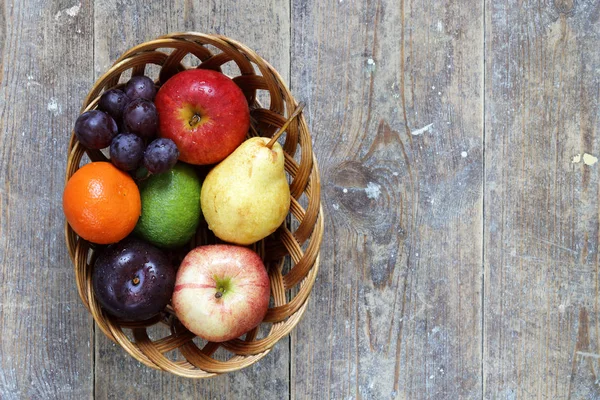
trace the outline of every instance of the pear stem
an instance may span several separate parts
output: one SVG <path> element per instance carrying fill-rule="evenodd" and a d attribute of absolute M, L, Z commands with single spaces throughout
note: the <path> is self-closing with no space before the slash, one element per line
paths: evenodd
<path fill-rule="evenodd" d="M 304 102 L 300 102 L 292 114 L 284 124 L 275 134 L 267 144 L 266 148 L 267 146 L 270 150 L 274 144 L 288 127 L 289 125 L 293 120 L 293 119 L 297 117 L 303 109 L 305 105 L 305 103 Z"/>

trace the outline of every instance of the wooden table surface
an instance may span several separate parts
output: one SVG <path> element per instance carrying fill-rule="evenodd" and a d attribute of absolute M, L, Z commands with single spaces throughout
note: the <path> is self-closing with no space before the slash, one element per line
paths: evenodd
<path fill-rule="evenodd" d="M 0 399 L 168 399 L 172 398 L 349 399 L 600 399 L 599 201 L 600 157 L 600 0 L 325 0 L 194 1 L 190 0 L 0 0 Z M 123 51 L 139 43 L 176 30 L 226 34 L 249 45 L 279 70 L 298 100 L 304 101 L 322 176 L 326 231 L 318 279 L 305 316 L 290 337 L 282 340 L 266 358 L 242 371 L 198 382 L 179 378 L 143 366 L 103 336 L 78 298 L 73 271 L 65 245 L 61 201 L 69 135 L 87 90 Z"/>

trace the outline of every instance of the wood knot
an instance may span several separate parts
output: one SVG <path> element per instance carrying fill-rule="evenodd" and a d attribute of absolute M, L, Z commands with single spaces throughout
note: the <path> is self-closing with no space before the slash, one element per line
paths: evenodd
<path fill-rule="evenodd" d="M 563 14 L 567 15 L 572 13 L 575 5 L 575 0 L 554 0 L 554 6 L 557 11 L 561 14 Z"/>
<path fill-rule="evenodd" d="M 353 161 L 349 161 L 342 164 L 337 168 L 333 178 L 333 182 L 335 186 L 333 195 L 339 203 L 357 219 L 370 219 L 377 213 L 376 206 L 380 198 L 386 194 L 381 192 L 385 190 L 373 175 L 371 171 L 359 162 Z"/>
<path fill-rule="evenodd" d="M 402 202 L 399 198 L 401 194 L 397 193 L 398 179 L 403 177 L 397 176 L 383 168 L 377 169 L 367 167 L 358 161 L 347 161 L 338 166 L 332 178 L 332 186 L 328 187 L 329 195 L 333 200 L 333 209 L 342 208 L 346 211 L 346 222 L 362 231 L 367 231 L 374 236 L 375 240 L 389 240 L 390 230 L 397 228 L 399 224 L 399 213 L 402 208 L 398 204 Z"/>

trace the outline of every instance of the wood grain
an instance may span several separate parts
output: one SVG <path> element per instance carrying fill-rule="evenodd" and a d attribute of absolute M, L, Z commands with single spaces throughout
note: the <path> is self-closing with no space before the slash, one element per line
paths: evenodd
<path fill-rule="evenodd" d="M 100 0 L 95 2 L 95 41 L 94 64 L 97 78 L 129 47 L 171 32 L 184 31 L 195 31 L 223 34 L 241 41 L 256 51 L 273 65 L 287 82 L 289 75 L 289 3 L 271 0 L 258 0 L 247 2 L 210 1 L 211 2 L 159 0 L 151 2 Z M 289 338 L 281 340 L 268 356 L 256 364 L 239 372 L 207 380 L 195 381 L 176 377 L 144 367 L 113 344 L 98 330 L 96 334 L 96 350 L 95 393 L 97 399 L 126 398 L 170 398 L 175 395 L 182 398 L 205 398 L 216 399 L 243 398 L 280 399 L 289 397 Z"/>
<path fill-rule="evenodd" d="M 506 399 L 600 399 L 599 200 L 600 164 L 574 157 L 585 153 L 600 158 L 600 52 L 600 0 L 474 0 L 450 1 L 378 0 L 294 1 L 254 0 L 247 2 L 176 0 L 82 0 L 28 1 L 0 0 L 0 338 L 0 399 L 10 399 L 290 398 Z M 320 272 L 307 312 L 290 339 L 282 340 L 266 358 L 244 371 L 202 381 L 186 380 L 146 368 L 93 329 L 93 321 L 78 299 L 64 240 L 61 202 L 68 138 L 82 100 L 95 79 L 128 47 L 166 33 L 187 30 L 222 33 L 244 42 L 266 58 L 290 83 L 297 100 L 304 100 L 322 176 L 326 226 Z"/>
<path fill-rule="evenodd" d="M 299 1 L 292 3 L 292 89 L 298 98 L 308 102 L 308 116 L 322 173 L 327 232 L 322 252 L 322 267 L 306 317 L 292 335 L 292 398 L 427 398 L 440 399 L 477 398 L 481 396 L 481 291 L 482 256 L 483 12 L 481 1 L 373 1 L 357 2 L 344 0 L 335 2 Z"/>
<path fill-rule="evenodd" d="M 587 153 L 598 156 L 600 151 L 598 138 L 599 116 L 600 58 L 598 50 L 600 35 L 600 2 L 583 0 L 527 1 L 508 1 L 503 2 L 486 1 L 486 92 L 485 223 L 485 304 L 484 393 L 487 399 L 496 396 L 504 398 L 593 399 L 600 398 L 598 382 L 599 365 L 598 228 L 598 164 L 572 163 L 573 155 Z"/>
<path fill-rule="evenodd" d="M 0 189 L 0 399 L 83 399 L 92 397 L 92 319 L 81 304 L 73 282 L 74 273 L 66 251 L 62 202 L 67 143 L 79 105 L 70 99 L 83 97 L 93 75 L 93 65 L 89 55 L 93 49 L 93 14 L 89 2 L 59 1 L 0 1 Z"/>

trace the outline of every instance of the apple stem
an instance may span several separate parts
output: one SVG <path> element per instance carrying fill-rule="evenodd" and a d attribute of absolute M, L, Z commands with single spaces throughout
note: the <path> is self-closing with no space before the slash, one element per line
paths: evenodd
<path fill-rule="evenodd" d="M 220 298 L 222 297 L 223 293 L 221 291 L 217 291 L 215 294 L 215 298 L 219 299 Z"/>
<path fill-rule="evenodd" d="M 305 102 L 300 102 L 292 114 L 284 124 L 275 134 L 267 144 L 266 148 L 267 146 L 270 150 L 274 144 L 288 127 L 295 117 L 297 117 L 305 106 Z"/>
<path fill-rule="evenodd" d="M 196 126 L 200 121 L 201 120 L 201 116 L 199 114 L 195 113 L 194 114 L 189 122 L 189 125 L 192 127 Z"/>

